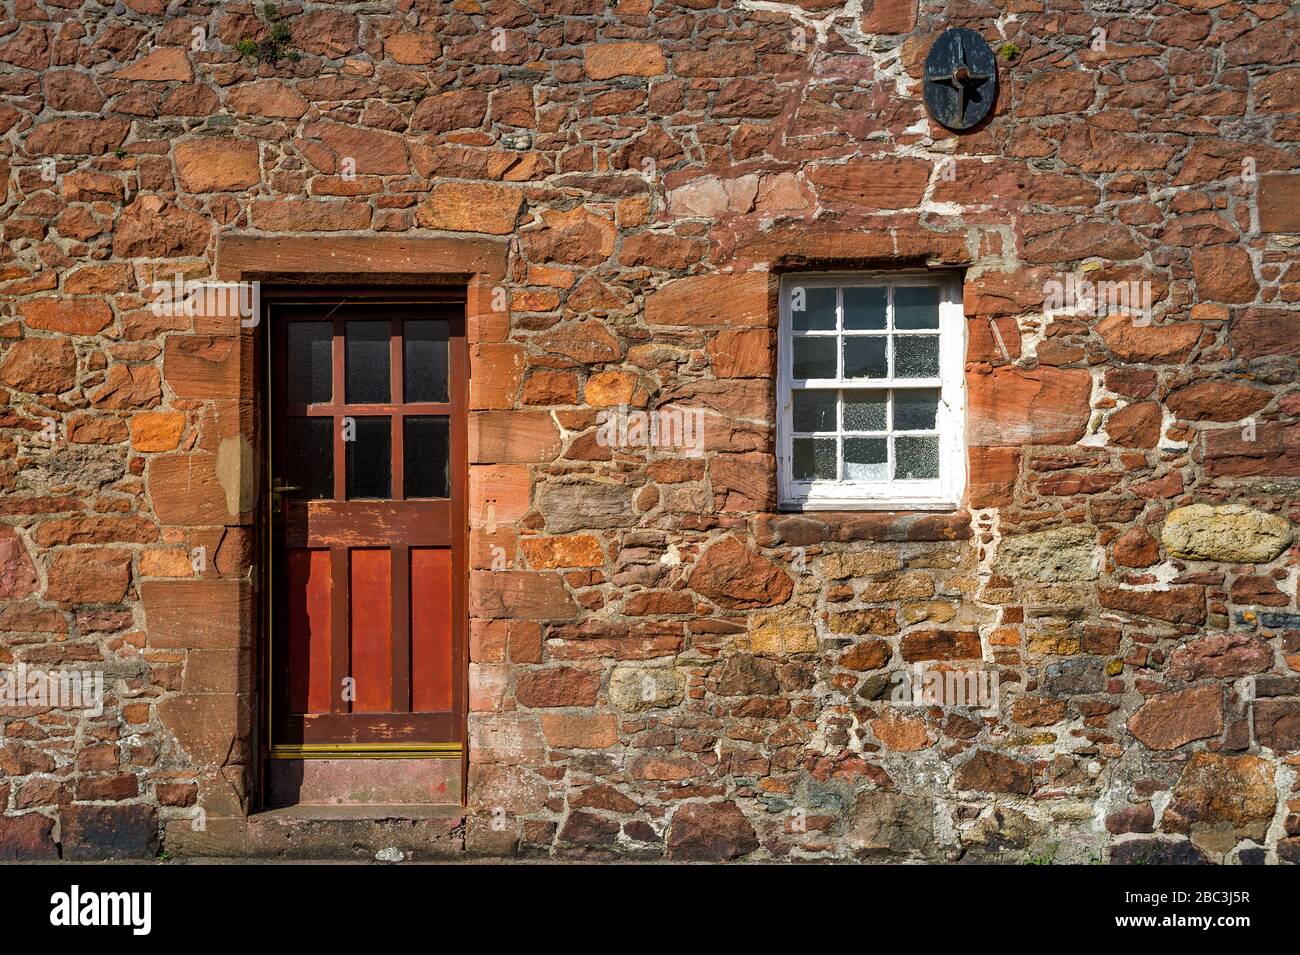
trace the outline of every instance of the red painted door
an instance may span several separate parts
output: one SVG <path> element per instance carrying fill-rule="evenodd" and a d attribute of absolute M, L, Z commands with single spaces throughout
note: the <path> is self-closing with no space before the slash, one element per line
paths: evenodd
<path fill-rule="evenodd" d="M 268 304 L 273 353 L 271 426 L 272 634 L 270 663 L 273 749 L 398 744 L 462 743 L 465 706 L 463 671 L 464 632 L 466 419 L 467 387 L 463 304 L 352 301 L 344 304 L 333 302 Z"/>

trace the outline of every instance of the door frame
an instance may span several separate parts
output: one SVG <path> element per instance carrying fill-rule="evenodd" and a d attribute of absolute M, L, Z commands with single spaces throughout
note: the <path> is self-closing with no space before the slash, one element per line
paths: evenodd
<path fill-rule="evenodd" d="M 276 305 L 345 301 L 349 304 L 459 304 L 463 309 L 464 332 L 451 347 L 458 348 L 463 377 L 449 381 L 449 397 L 468 413 L 469 365 L 467 285 L 415 285 L 376 283 L 302 283 L 295 281 L 261 285 L 261 327 L 258 337 L 257 389 L 263 394 L 258 409 L 262 452 L 258 479 L 259 555 L 264 567 L 257 660 L 261 723 L 261 749 L 265 759 L 358 758 L 453 758 L 461 760 L 463 777 L 468 750 L 468 641 L 469 625 L 468 602 L 468 441 L 462 441 L 459 454 L 452 452 L 451 532 L 461 546 L 452 548 L 453 642 L 454 689 L 459 691 L 459 708 L 453 703 L 453 720 L 462 738 L 456 743 L 275 743 L 274 738 L 274 663 L 272 653 L 277 589 L 281 582 L 273 577 L 272 458 L 271 452 L 274 392 L 270 378 L 276 365 L 274 347 L 275 333 L 270 310 Z"/>

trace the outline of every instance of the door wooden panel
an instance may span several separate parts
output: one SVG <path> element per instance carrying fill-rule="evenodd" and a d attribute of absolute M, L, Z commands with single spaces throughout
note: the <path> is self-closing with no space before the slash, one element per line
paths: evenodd
<path fill-rule="evenodd" d="M 463 306 L 426 303 L 271 303 L 269 312 L 271 345 L 272 609 L 271 660 L 272 744 L 462 743 L 464 714 L 464 623 L 467 360 Z"/>
<path fill-rule="evenodd" d="M 449 550 L 440 548 L 411 548 L 410 554 L 412 709 L 419 711 L 439 711 L 448 709 L 452 706 L 453 684 L 451 671 L 438 667 L 437 662 L 453 653 L 453 637 L 451 623 L 440 610 L 450 599 L 452 588 L 452 563 Z"/>
<path fill-rule="evenodd" d="M 351 707 L 353 712 L 383 713 L 397 711 L 393 704 L 393 605 L 391 551 L 386 549 L 355 548 L 350 551 L 350 634 L 351 676 L 355 683 L 355 697 Z"/>
<path fill-rule="evenodd" d="M 291 549 L 288 554 L 287 594 L 289 603 L 288 614 L 290 629 L 288 642 L 289 656 L 288 664 L 289 704 L 293 712 L 328 712 L 330 708 L 331 682 L 331 574 L 329 549 Z"/>

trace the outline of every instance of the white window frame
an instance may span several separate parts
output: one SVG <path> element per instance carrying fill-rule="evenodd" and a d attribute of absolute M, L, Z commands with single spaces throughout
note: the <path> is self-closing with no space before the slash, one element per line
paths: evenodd
<path fill-rule="evenodd" d="M 965 434 L 965 368 L 966 332 L 959 275 L 898 271 L 882 272 L 788 273 L 781 278 L 778 345 L 777 404 L 778 507 L 793 511 L 840 510 L 956 510 L 961 504 L 967 473 Z M 940 374 L 936 379 L 792 379 L 793 334 L 790 301 L 791 289 L 831 286 L 929 286 L 939 287 Z M 795 481 L 792 477 L 793 388 L 894 390 L 913 387 L 941 389 L 936 426 L 940 436 L 940 474 L 939 479 L 874 481 Z M 893 290 L 888 293 L 888 330 L 893 334 Z M 837 335 L 843 324 L 842 308 L 837 308 Z"/>

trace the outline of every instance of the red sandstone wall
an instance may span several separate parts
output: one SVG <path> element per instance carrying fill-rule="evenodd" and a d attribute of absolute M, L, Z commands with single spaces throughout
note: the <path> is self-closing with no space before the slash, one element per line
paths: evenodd
<path fill-rule="evenodd" d="M 365 261 L 365 237 L 448 239 L 432 253 L 389 246 L 379 259 L 436 270 L 473 260 L 472 545 L 470 851 L 690 858 L 926 857 L 1293 861 L 1300 857 L 1300 618 L 1291 523 L 1300 516 L 1296 159 L 1297 15 L 1286 3 L 805 0 L 773 10 L 661 0 L 410 3 L 386 16 L 347 2 L 281 6 L 292 37 L 275 66 L 236 52 L 236 43 L 267 36 L 250 6 L 5 2 L 0 20 L 0 386 L 0 662 L 104 669 L 109 693 L 104 714 L 0 711 L 0 854 L 148 854 L 161 824 L 174 851 L 241 851 L 253 767 L 252 579 L 257 440 L 250 337 L 225 320 L 155 315 L 146 304 L 155 277 L 218 275 L 237 236 L 315 236 L 317 253 Z M 772 268 L 962 268 L 968 326 L 968 507 L 955 514 L 775 515 L 773 356 L 776 317 Z M 957 137 L 926 118 L 917 77 L 929 42 L 946 26 L 970 26 L 1004 51 L 997 116 Z M 891 707 L 881 689 L 889 671 L 912 662 L 995 667 L 1004 688 L 997 716 Z M 699 458 L 603 448 L 594 437 L 598 410 L 620 405 L 704 408 L 707 452 Z M 1115 316 L 1042 314 L 1045 284 L 1085 269 L 1089 278 L 1151 282 L 1153 326 Z"/>

